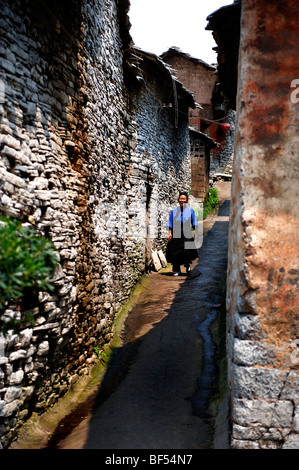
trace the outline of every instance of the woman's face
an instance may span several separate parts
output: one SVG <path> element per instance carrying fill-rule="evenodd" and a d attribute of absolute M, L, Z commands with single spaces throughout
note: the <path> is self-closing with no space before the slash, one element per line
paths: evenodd
<path fill-rule="evenodd" d="M 183 207 L 186 203 L 187 205 L 187 196 L 183 195 L 181 195 L 178 200 L 180 207 Z"/>

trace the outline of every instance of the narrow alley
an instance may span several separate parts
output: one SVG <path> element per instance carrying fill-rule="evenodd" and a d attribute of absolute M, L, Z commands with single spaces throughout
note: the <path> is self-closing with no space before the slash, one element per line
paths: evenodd
<path fill-rule="evenodd" d="M 207 234 L 199 253 L 199 260 L 194 263 L 190 278 L 183 276 L 174 279 L 169 268 L 150 275 L 151 281 L 150 287 L 143 292 L 138 303 L 129 314 L 125 328 L 125 344 L 129 359 L 118 360 L 111 368 L 121 368 L 118 375 L 125 375 L 107 397 L 101 386 L 92 409 L 88 414 L 82 409 L 81 423 L 74 428 L 64 424 L 50 442 L 50 448 L 69 449 L 191 449 L 228 448 L 228 438 L 225 418 L 222 423 L 216 416 L 215 406 L 219 401 L 218 364 L 221 358 L 211 335 L 211 325 L 218 319 L 217 326 L 219 330 L 219 316 L 224 307 L 230 196 L 230 182 L 218 182 L 221 206 L 218 213 L 207 218 L 204 230 Z"/>
<path fill-rule="evenodd" d="M 299 449 L 299 238 L 298 192 L 299 66 L 296 52 L 299 39 L 299 2 L 288 0 L 269 2 L 235 0 L 220 7 L 206 15 L 203 2 L 196 2 L 197 14 L 191 5 L 172 4 L 158 15 L 152 2 L 147 2 L 154 19 L 144 15 L 151 37 L 156 39 L 156 17 L 160 19 L 164 38 L 175 10 L 180 26 L 187 25 L 189 38 L 200 33 L 199 22 L 192 28 L 191 19 L 204 18 L 204 30 L 215 39 L 217 60 L 208 63 L 178 40 L 158 55 L 137 42 L 131 26 L 131 0 L 58 0 L 46 1 L 1 0 L 0 69 L 0 449 L 189 449 L 287 449 Z M 170 265 L 156 266 L 156 254 L 166 253 L 168 216 L 177 204 L 179 191 L 196 204 L 205 201 L 213 206 L 212 182 L 220 191 L 219 211 L 205 218 L 203 243 L 190 273 L 173 278 Z M 207 45 L 196 35 L 191 44 Z"/>

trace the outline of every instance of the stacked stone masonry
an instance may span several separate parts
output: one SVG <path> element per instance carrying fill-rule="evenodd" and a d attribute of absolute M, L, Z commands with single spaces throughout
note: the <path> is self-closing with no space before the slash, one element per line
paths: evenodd
<path fill-rule="evenodd" d="M 219 175 L 226 175 L 231 176 L 233 172 L 234 149 L 235 133 L 235 111 L 228 108 L 226 122 L 231 125 L 229 131 L 222 131 L 227 134 L 224 140 L 217 149 L 211 152 L 210 167 L 210 173 L 211 177 Z"/>
<path fill-rule="evenodd" d="M 160 80 L 145 76 L 139 88 L 133 80 L 129 88 L 126 82 L 124 50 L 131 46 L 127 35 L 126 12 L 129 3 L 112 0 L 88 1 L 63 0 L 58 2 L 22 1 L 9 2 L 1 0 L 1 45 L 0 118 L 1 132 L 0 193 L 1 213 L 16 217 L 42 234 L 52 239 L 61 259 L 55 274 L 55 293 L 40 295 L 40 306 L 34 310 L 34 325 L 25 324 L 18 334 L 11 331 L 0 344 L 0 431 L 3 447 L 7 447 L 17 434 L 19 427 L 35 412 L 41 413 L 54 404 L 82 374 L 87 374 L 97 359 L 95 348 L 102 348 L 112 338 L 115 316 L 151 260 L 149 254 L 152 247 L 163 247 L 168 212 L 175 203 L 178 189 L 190 190 L 190 168 L 189 139 L 187 118 L 174 119 L 175 102 L 170 108 L 172 97 L 164 92 Z M 13 305 L 7 313 L 16 315 Z M 183 116 L 188 114 L 188 106 L 185 106 Z M 170 74 L 165 67 L 165 77 Z"/>

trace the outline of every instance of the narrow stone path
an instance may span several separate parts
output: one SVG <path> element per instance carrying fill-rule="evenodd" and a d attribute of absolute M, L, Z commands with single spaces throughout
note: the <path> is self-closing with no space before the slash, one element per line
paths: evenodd
<path fill-rule="evenodd" d="M 211 396 L 216 392 L 217 372 L 216 362 L 217 352 L 210 331 L 210 327 L 220 314 L 225 301 L 225 286 L 227 259 L 227 243 L 229 219 L 230 191 L 230 183 L 219 183 L 219 187 L 222 203 L 217 216 L 209 217 L 206 223 L 207 234 L 201 247 L 198 261 L 194 263 L 190 279 L 185 276 L 173 278 L 169 269 L 150 275 L 150 287 L 144 291 L 138 303 L 129 315 L 125 330 L 125 345 L 113 367 L 122 377 L 108 395 L 100 389 L 94 406 L 86 418 L 63 439 L 56 442 L 55 447 L 62 449 L 194 449 L 215 448 L 215 441 L 211 437 L 211 432 L 214 428 L 215 417 L 208 407 Z M 227 437 L 222 429 L 220 446 L 226 447 Z"/>

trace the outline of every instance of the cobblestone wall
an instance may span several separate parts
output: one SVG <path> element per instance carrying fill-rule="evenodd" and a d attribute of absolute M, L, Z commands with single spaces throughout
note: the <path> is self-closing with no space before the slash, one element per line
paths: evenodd
<path fill-rule="evenodd" d="M 162 117 L 144 106 L 144 112 L 134 109 L 139 103 L 148 104 L 149 96 L 133 88 L 129 99 L 123 72 L 123 49 L 127 48 L 125 23 L 120 25 L 120 17 L 125 18 L 125 3 L 112 0 L 54 1 L 49 4 L 37 0 L 8 2 L 1 0 L 1 73 L 0 114 L 1 136 L 0 185 L 1 213 L 17 217 L 51 239 L 59 253 L 60 263 L 55 276 L 55 294 L 42 294 L 39 307 L 34 310 L 34 326 L 25 323 L 19 334 L 10 331 L 1 347 L 0 368 L 0 432 L 4 448 L 12 440 L 20 425 L 33 411 L 42 412 L 57 401 L 82 374 L 86 374 L 97 359 L 94 348 L 100 348 L 111 339 L 115 315 L 146 267 L 145 240 L 135 222 L 148 213 L 147 181 L 151 174 L 159 176 L 153 181 L 151 203 L 156 202 L 157 209 L 152 214 L 163 219 L 158 201 L 174 202 L 178 185 L 186 187 L 189 174 L 188 131 L 185 122 L 180 121 L 181 128 L 174 130 L 172 116 Z M 164 242 L 158 233 L 157 244 Z"/>

